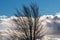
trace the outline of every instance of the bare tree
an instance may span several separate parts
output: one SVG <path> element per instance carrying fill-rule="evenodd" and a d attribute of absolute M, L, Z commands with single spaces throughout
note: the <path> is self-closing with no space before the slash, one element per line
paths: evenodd
<path fill-rule="evenodd" d="M 33 4 L 34 5 L 30 5 L 30 7 L 23 6 L 23 13 L 22 13 L 18 10 L 16 8 L 17 14 L 15 16 L 19 19 L 13 19 L 14 22 L 16 26 L 15 31 L 18 31 L 16 33 L 20 32 L 18 33 L 24 33 L 22 34 L 21 34 L 25 40 L 36 40 L 36 38 L 40 38 L 41 39 L 46 33 L 46 29 L 44 25 L 42 24 L 43 20 L 41 22 L 40 19 L 38 9 L 39 9 L 38 6 Z M 20 37 L 16 36 L 18 37 L 18 40 L 20 40 Z M 12 33 L 16 35 L 16 34 L 12 32 Z M 9 31 L 8 35 L 10 33 Z M 13 36 L 13 37 L 17 38 L 14 36 Z M 20 35 L 19 34 L 19 36 L 20 36 Z"/>

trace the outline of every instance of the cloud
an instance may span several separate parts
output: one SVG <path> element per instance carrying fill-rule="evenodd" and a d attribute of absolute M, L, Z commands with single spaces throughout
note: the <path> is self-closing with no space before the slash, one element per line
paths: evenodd
<path fill-rule="evenodd" d="M 45 15 L 41 16 L 41 18 L 39 19 L 46 21 L 47 25 L 46 25 L 48 29 L 47 35 L 48 34 L 59 34 L 60 36 L 60 30 L 59 32 L 60 28 L 60 15 L 58 15 L 56 14 L 55 16 L 51 15 Z"/>
<path fill-rule="evenodd" d="M 59 12 L 57 13 L 56 14 L 56 15 L 60 15 L 60 12 Z"/>
<path fill-rule="evenodd" d="M 60 30 L 59 32 L 60 28 L 60 17 L 56 16 L 53 17 L 53 18 L 46 16 L 49 18 L 47 19 L 46 17 L 46 20 L 47 26 L 49 30 L 48 31 L 49 34 L 60 34 Z"/>
<path fill-rule="evenodd" d="M 8 27 L 12 27 L 12 25 L 14 26 L 16 25 L 13 25 L 15 23 L 11 20 L 13 19 L 17 19 L 17 17 L 13 16 L 12 16 L 9 18 L 6 17 L 8 16 L 0 16 L 0 29 L 4 30 L 2 29 L 8 29 Z"/>
<path fill-rule="evenodd" d="M 40 20 L 44 20 L 43 24 L 44 23 L 46 22 L 47 25 L 46 25 L 48 29 L 48 32 L 46 33 L 51 34 L 60 34 L 60 30 L 59 32 L 60 28 L 60 19 L 59 15 L 54 15 L 56 16 L 50 15 L 44 15 L 40 17 Z M 9 17 L 9 18 L 6 16 L 0 16 L 0 29 L 7 29 L 8 27 L 12 27 L 12 25 L 15 27 L 15 23 L 14 26 L 13 23 L 15 22 L 11 21 L 18 18 L 14 16 Z"/>
<path fill-rule="evenodd" d="M 60 12 L 59 12 L 54 15 L 60 17 Z"/>

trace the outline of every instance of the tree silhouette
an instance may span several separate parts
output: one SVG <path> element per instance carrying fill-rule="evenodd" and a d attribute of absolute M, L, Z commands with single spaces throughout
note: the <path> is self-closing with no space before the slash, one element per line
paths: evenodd
<path fill-rule="evenodd" d="M 17 17 L 17 19 L 13 19 L 14 22 L 16 26 L 16 28 L 14 30 L 18 32 L 14 32 L 14 31 L 12 33 L 16 35 L 14 36 L 11 35 L 12 37 L 15 37 L 15 38 L 17 37 L 18 38 L 18 40 L 22 40 L 20 39 L 21 36 L 20 35 L 22 35 L 22 36 L 24 40 L 36 40 L 36 38 L 40 38 L 41 39 L 46 34 L 46 28 L 45 25 L 42 24 L 43 20 L 42 21 L 40 21 L 39 12 L 38 11 L 39 11 L 39 9 L 38 6 L 34 4 L 30 5 L 30 7 L 27 7 L 27 6 L 23 6 L 23 13 L 18 10 L 18 9 L 15 10 L 17 11 L 17 14 L 14 15 Z M 9 33 L 11 33 L 11 32 L 8 32 L 8 34 L 10 35 Z M 18 37 L 17 34 L 20 36 Z M 20 34 L 20 33 L 23 33 L 23 34 Z M 19 34 L 18 33 L 19 32 Z M 19 35 L 20 34 L 20 35 Z M 15 36 L 16 36 L 16 37 Z"/>

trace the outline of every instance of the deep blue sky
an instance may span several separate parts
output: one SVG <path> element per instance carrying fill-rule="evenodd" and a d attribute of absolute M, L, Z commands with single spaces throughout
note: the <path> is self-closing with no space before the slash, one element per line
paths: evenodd
<path fill-rule="evenodd" d="M 16 12 L 15 8 L 18 8 L 20 11 L 22 8 L 23 3 L 24 4 L 28 6 L 29 5 L 31 4 L 31 0 L 0 0 L 0 16 L 5 15 L 9 17 L 10 16 L 14 15 Z M 59 12 L 60 12 L 60 0 L 38 0 L 34 1 L 32 0 L 32 2 L 36 3 L 39 7 L 39 13 L 42 15 L 54 15 Z"/>

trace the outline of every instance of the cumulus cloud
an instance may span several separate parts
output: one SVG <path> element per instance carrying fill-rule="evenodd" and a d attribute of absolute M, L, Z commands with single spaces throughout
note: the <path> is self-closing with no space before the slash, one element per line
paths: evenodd
<path fill-rule="evenodd" d="M 55 17 L 56 16 L 60 17 L 60 12 L 56 13 Z"/>
<path fill-rule="evenodd" d="M 47 25 L 46 25 L 48 29 L 48 32 L 46 33 L 51 34 L 60 34 L 60 30 L 59 32 L 60 28 L 60 15 L 58 15 L 56 14 L 55 16 L 51 15 L 45 15 L 41 16 L 41 18 L 39 19 L 46 21 Z"/>
<path fill-rule="evenodd" d="M 46 25 L 48 29 L 48 32 L 46 33 L 51 34 L 60 34 L 60 30 L 59 32 L 60 28 L 60 19 L 59 15 L 54 15 L 56 16 L 50 15 L 44 15 L 40 17 L 40 20 L 44 20 L 43 24 L 44 23 L 46 22 L 48 24 Z M 16 25 L 12 23 L 15 23 L 11 20 L 13 19 L 17 19 L 17 17 L 13 16 L 12 15 L 9 19 L 7 16 L 0 16 L 0 29 L 5 29 L 9 27 L 12 27 L 12 25 L 14 26 Z"/>
<path fill-rule="evenodd" d="M 16 26 L 12 23 L 15 23 L 11 20 L 13 19 L 17 19 L 17 17 L 13 16 L 9 18 L 6 17 L 8 16 L 0 16 L 0 29 L 8 29 L 8 27 Z"/>

